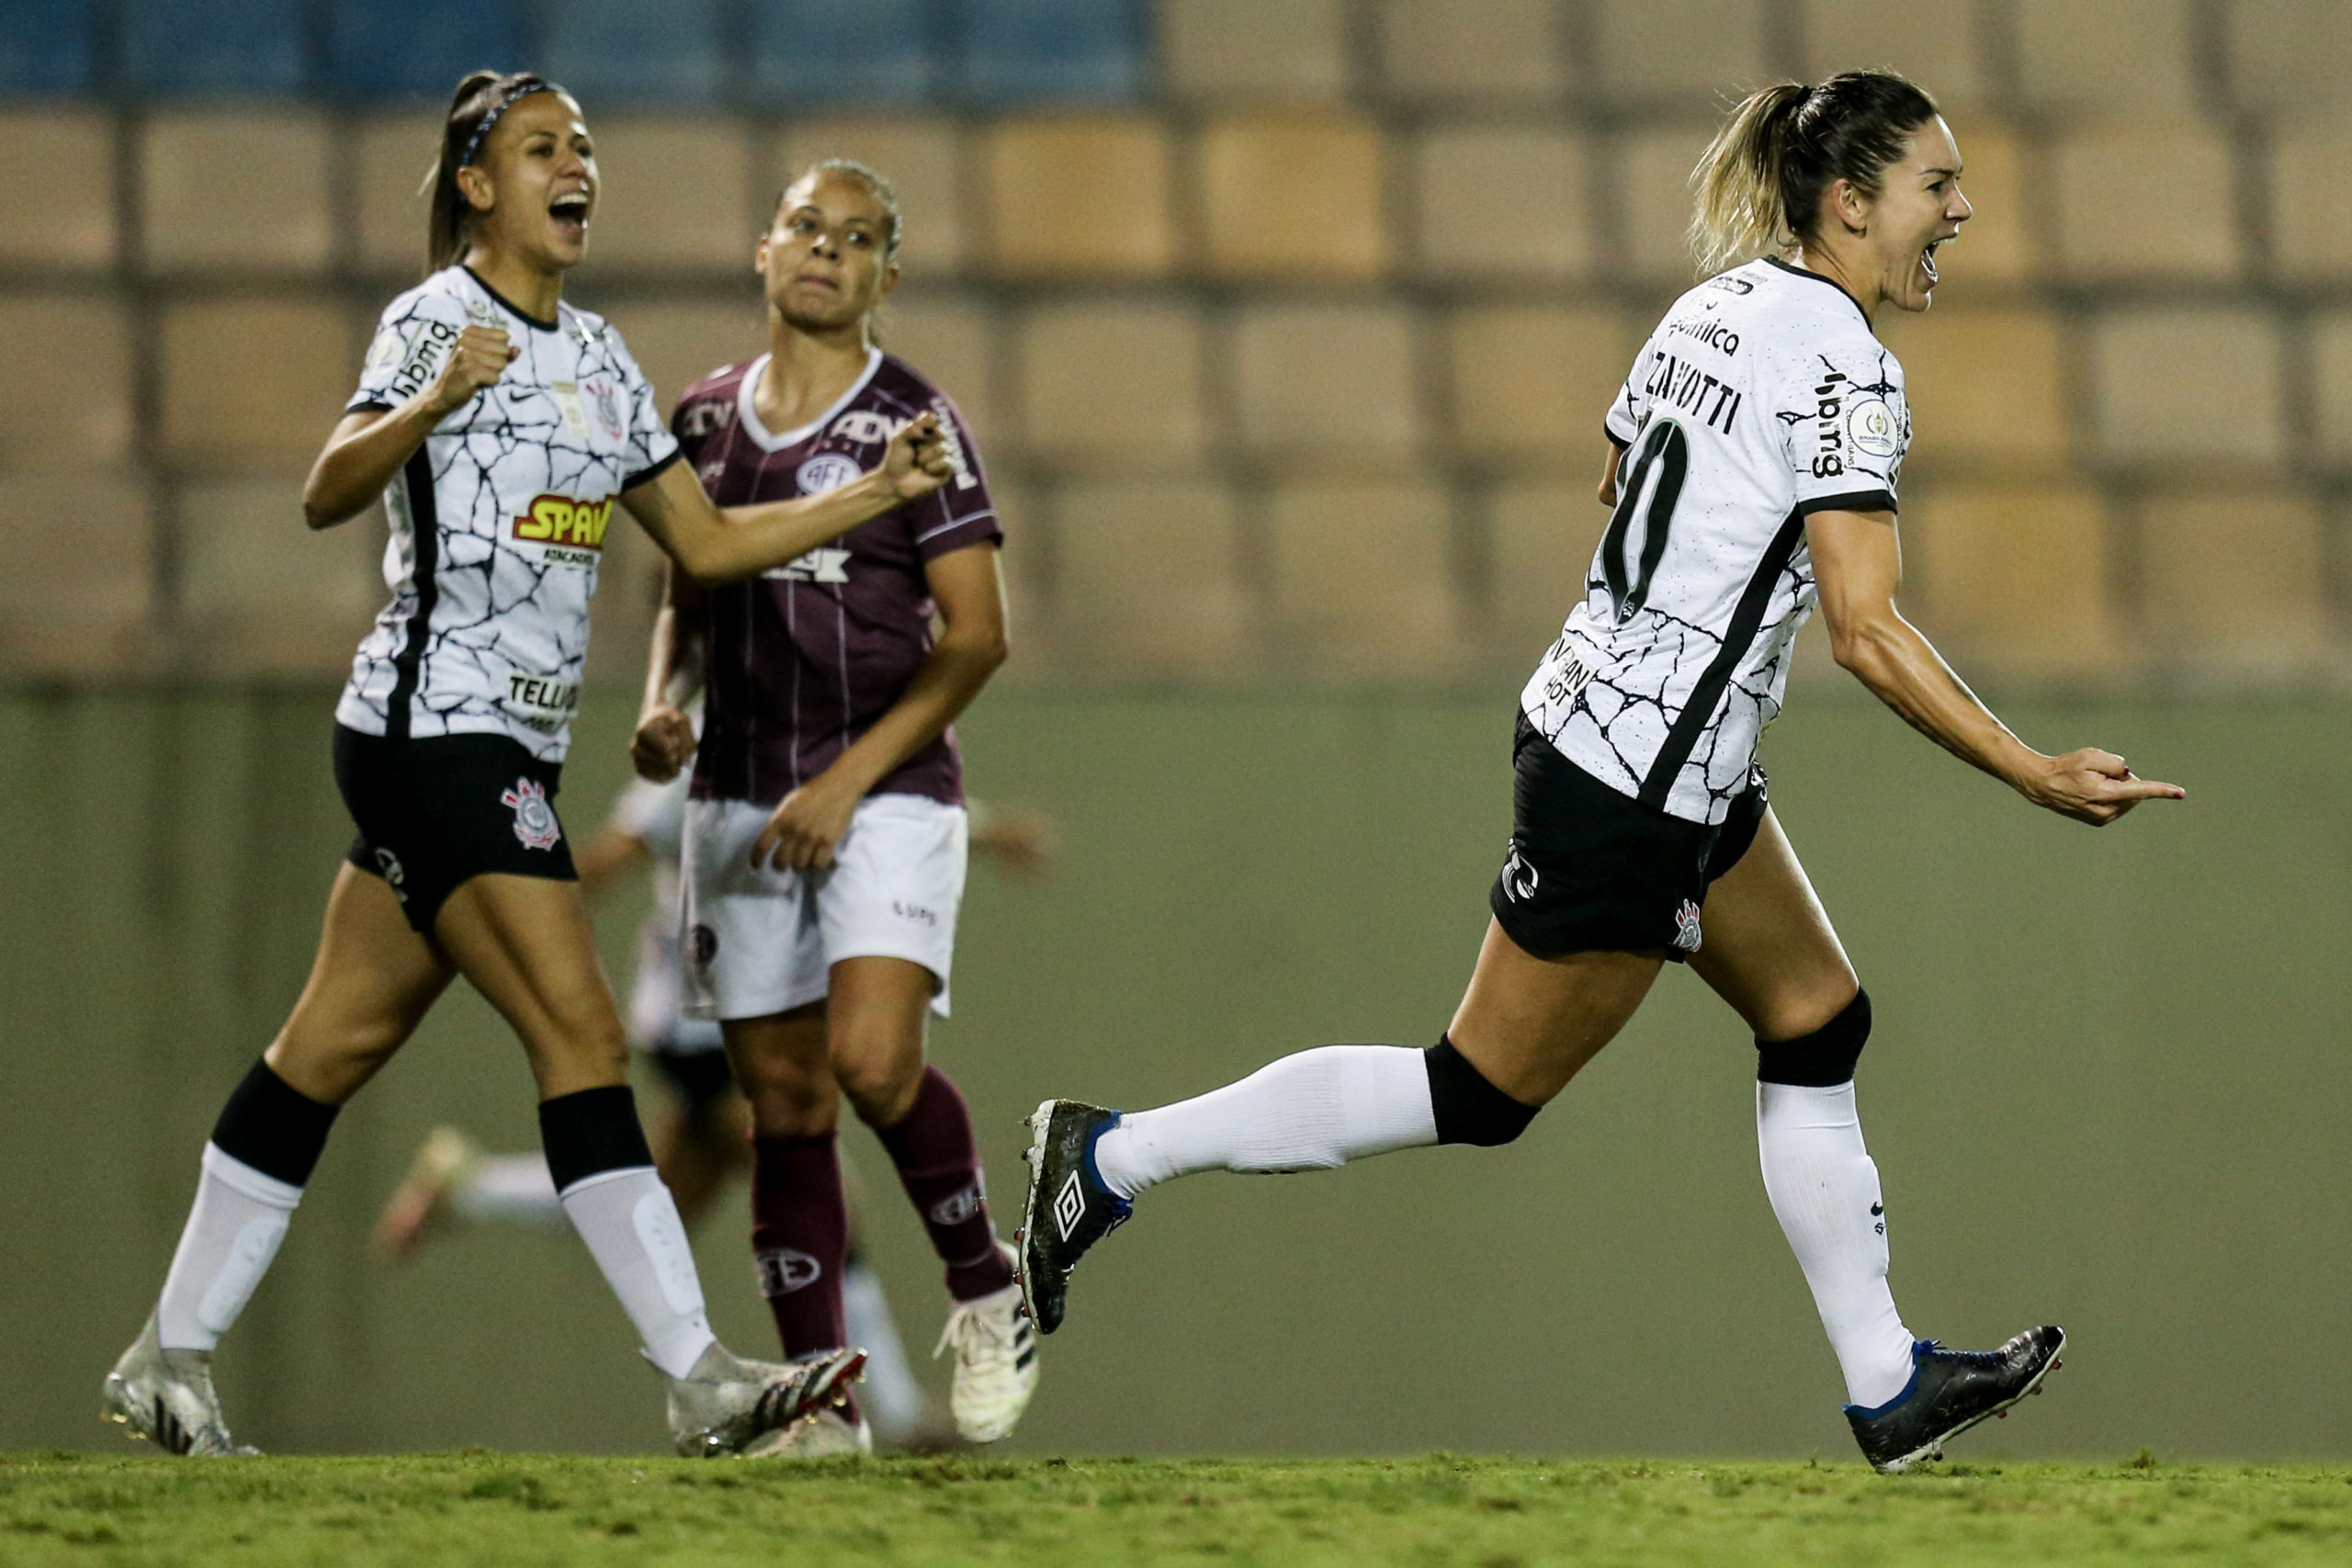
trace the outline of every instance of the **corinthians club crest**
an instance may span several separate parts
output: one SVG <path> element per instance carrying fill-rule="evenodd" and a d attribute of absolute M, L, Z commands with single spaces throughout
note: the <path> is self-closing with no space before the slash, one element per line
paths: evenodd
<path fill-rule="evenodd" d="M 501 801 L 514 812 L 514 830 L 519 841 L 529 850 L 551 850 L 561 838 L 561 829 L 542 785 L 527 778 L 519 778 L 514 786 L 502 793 Z"/>

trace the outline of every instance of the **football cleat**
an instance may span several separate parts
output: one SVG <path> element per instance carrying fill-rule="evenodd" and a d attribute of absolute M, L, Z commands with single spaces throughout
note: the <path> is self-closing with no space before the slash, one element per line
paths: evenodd
<path fill-rule="evenodd" d="M 1009 1437 L 1034 1395 L 1038 1377 L 1036 1333 L 1023 1311 L 1021 1289 L 1016 1285 L 954 1305 L 933 1353 L 934 1360 L 952 1348 L 956 1355 L 950 1404 L 957 1433 L 965 1441 L 983 1445 Z"/>
<path fill-rule="evenodd" d="M 402 1180 L 388 1202 L 370 1238 L 372 1250 L 384 1262 L 404 1261 L 414 1254 L 428 1236 L 451 1220 L 453 1197 L 480 1164 L 482 1152 L 473 1140 L 455 1127 L 440 1126 L 432 1130 L 419 1147 Z"/>
<path fill-rule="evenodd" d="M 840 1349 L 803 1361 L 783 1364 L 745 1359 L 713 1343 L 684 1378 L 667 1378 L 669 1421 L 676 1451 L 684 1457 L 718 1457 L 740 1453 L 754 1441 L 831 1404 L 861 1372 L 865 1357 L 862 1349 Z"/>
<path fill-rule="evenodd" d="M 875 1448 L 872 1431 L 852 1394 L 837 1392 L 832 1402 L 791 1424 L 761 1437 L 741 1451 L 743 1459 L 811 1460 L 844 1456 L 869 1456 Z"/>
<path fill-rule="evenodd" d="M 2001 1415 L 2039 1388 L 2043 1379 L 2059 1366 L 2065 1337 L 2062 1328 L 2045 1325 L 2025 1331 L 1991 1352 L 1953 1351 L 1930 1339 L 1914 1343 L 1914 1378 L 1900 1396 L 1875 1410 L 1846 1405 L 1845 1413 L 1866 1460 L 1881 1473 L 1898 1472 L 1923 1460 L 1940 1458 L 1943 1442 L 1987 1419 Z"/>
<path fill-rule="evenodd" d="M 126 1427 L 133 1439 L 153 1439 L 161 1450 L 178 1455 L 253 1456 L 260 1450 L 235 1442 L 228 1431 L 210 1377 L 209 1351 L 162 1348 L 153 1314 L 105 1380 L 101 1415 L 105 1419 Z"/>
<path fill-rule="evenodd" d="M 1054 1333 L 1063 1319 L 1069 1274 L 1087 1249 L 1132 1216 L 1132 1203 L 1107 1190 L 1095 1168 L 1092 1145 L 1102 1134 L 1118 1123 L 1121 1112 L 1072 1100 L 1047 1100 L 1026 1122 L 1033 1140 L 1023 1157 L 1030 1168 L 1023 1224 L 1017 1236 L 1016 1278 L 1025 1310 L 1040 1334 Z"/>

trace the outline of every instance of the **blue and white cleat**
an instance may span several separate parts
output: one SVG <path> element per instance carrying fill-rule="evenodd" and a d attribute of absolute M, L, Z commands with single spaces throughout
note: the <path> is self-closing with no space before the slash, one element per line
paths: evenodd
<path fill-rule="evenodd" d="M 1048 1100 L 1026 1121 L 1033 1140 L 1023 1157 L 1029 1168 L 1027 1192 L 1017 1243 L 1016 1274 L 1024 1307 L 1039 1334 L 1052 1334 L 1062 1323 L 1069 1275 L 1088 1248 L 1132 1216 L 1132 1203 L 1105 1188 L 1093 1164 L 1093 1143 L 1121 1119 L 1119 1111 L 1072 1100 Z"/>
<path fill-rule="evenodd" d="M 2023 1332 L 1994 1351 L 1953 1351 L 1930 1339 L 1914 1343 L 1915 1370 L 1910 1384 L 1894 1401 L 1871 1410 L 1848 1404 L 1844 1411 L 1865 1458 L 1881 1473 L 1899 1472 L 1922 1461 L 1940 1458 L 1943 1442 L 1987 1419 L 2001 1416 L 2029 1394 L 2038 1393 L 2044 1377 L 2060 1367 L 2065 1335 L 2057 1325 L 2044 1325 Z"/>

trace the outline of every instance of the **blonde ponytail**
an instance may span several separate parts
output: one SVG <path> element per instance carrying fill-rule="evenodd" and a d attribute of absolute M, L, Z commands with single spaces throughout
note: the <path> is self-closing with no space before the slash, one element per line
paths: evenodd
<path fill-rule="evenodd" d="M 1939 114 L 1932 97 L 1894 72 L 1846 72 L 1813 87 L 1784 82 L 1759 90 L 1739 104 L 1691 174 L 1695 203 L 1688 240 L 1702 277 L 1763 256 L 1786 255 L 1814 233 L 1825 193 L 1840 178 L 1866 195 L 1878 196 L 1885 170 L 1905 157 L 1913 135 Z"/>
<path fill-rule="evenodd" d="M 1760 89 L 1741 102 L 1702 157 L 1690 177 L 1696 202 L 1687 238 L 1701 276 L 1709 276 L 1762 256 L 1785 254 L 1796 243 L 1785 218 L 1781 178 L 1790 126 L 1811 90 L 1802 84 L 1783 82 Z"/>

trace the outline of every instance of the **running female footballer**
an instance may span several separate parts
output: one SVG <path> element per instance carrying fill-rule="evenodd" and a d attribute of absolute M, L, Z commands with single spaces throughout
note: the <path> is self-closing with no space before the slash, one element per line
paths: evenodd
<path fill-rule="evenodd" d="M 392 529 L 384 571 L 393 598 L 359 649 L 335 716 L 334 773 L 359 833 L 331 892 L 315 965 L 288 1021 L 224 1106 L 205 1150 L 196 1200 L 153 1316 L 105 1382 L 105 1414 L 175 1452 L 236 1453 L 209 1379 L 209 1356 L 270 1266 L 339 1109 L 389 1061 L 453 977 L 463 974 L 521 1036 L 537 1086 L 543 1145 L 564 1206 L 667 1383 L 671 1433 L 682 1453 L 730 1453 L 836 1398 L 860 1362 L 854 1350 L 794 1368 L 739 1359 L 716 1343 L 676 1206 L 655 1173 L 626 1082 L 626 1032 L 595 955 L 555 797 L 589 633 L 588 605 L 616 499 L 693 578 L 720 582 L 790 560 L 854 525 L 931 493 L 956 473 L 933 421 L 902 431 L 875 466 L 823 496 L 718 514 L 657 415 L 652 390 L 609 325 L 560 301 L 564 274 L 582 258 L 600 188 L 593 148 L 577 103 L 537 75 L 479 73 L 460 82 L 445 125 L 432 197 L 428 278 L 386 309 L 356 394 L 310 475 L 303 504 L 313 528 L 341 524 L 383 495 Z"/>
<path fill-rule="evenodd" d="M 1938 278 L 1937 255 L 1970 216 L 1958 150 L 1930 97 L 1903 78 L 1874 72 L 1764 89 L 1741 104 L 1697 167 L 1693 245 L 1704 280 L 1667 312 L 1609 411 L 1601 503 L 1614 507 L 1579 602 L 1522 694 L 1515 742 L 1514 830 L 1476 967 L 1450 1027 L 1430 1050 L 1337 1045 L 1294 1055 L 1216 1092 L 1136 1115 L 1050 1100 L 1032 1118 L 1031 1181 L 1020 1240 L 1023 1291 L 1041 1331 L 1060 1324 L 1070 1269 L 1156 1183 L 1206 1169 L 1297 1171 L 1421 1145 L 1510 1143 L 1631 1017 L 1668 960 L 1686 962 L 1746 1021 L 1758 1043 L 1758 1135 L 1767 1195 L 1803 1269 L 1844 1373 L 1851 1430 L 1875 1468 L 1898 1471 L 2039 1387 L 2064 1342 L 2058 1327 L 2033 1327 L 1992 1352 L 1956 1352 L 1912 1336 L 1892 1302 L 1881 1187 L 1856 1119 L 1853 1071 L 1871 1028 L 1871 1005 L 1767 800 L 1757 740 L 1781 706 L 1793 637 L 1818 603 L 1838 662 L 1928 738 L 2041 807 L 2097 827 L 2177 787 L 2134 778 L 2120 757 L 2095 749 L 2042 756 L 2001 726 L 1897 611 L 1896 477 L 1911 432 L 1900 367 L 1872 334 L 1881 310 L 1926 310 Z"/>
<path fill-rule="evenodd" d="M 853 478 L 907 421 L 936 419 L 956 473 L 947 484 L 761 578 L 700 592 L 677 585 L 658 627 L 638 747 L 641 773 L 661 778 L 696 756 L 684 840 L 688 1011 L 719 1021 L 753 1117 L 755 1247 L 762 1281 L 789 1357 L 828 1354 L 843 1343 L 842 1279 L 847 1224 L 835 1128 L 843 1096 L 884 1145 L 944 1266 L 952 1305 L 941 1346 L 956 1352 L 950 1411 L 966 1440 L 992 1442 L 1012 1431 L 1036 1383 L 1035 1342 L 990 1215 L 967 1107 L 951 1080 L 924 1059 L 927 1014 L 944 1014 L 969 831 L 952 723 L 1007 656 L 997 518 L 969 433 L 942 391 L 874 343 L 873 312 L 896 282 L 901 215 L 888 182 L 860 164 L 820 163 L 787 187 L 754 254 L 767 299 L 768 351 L 690 387 L 673 416 L 678 437 L 714 497 L 732 504 L 821 494 Z M 846 1404 L 774 1441 L 784 1451 L 808 1455 L 871 1448 L 864 1421 Z M 676 701 L 682 651 L 707 685 L 700 749 Z"/>

